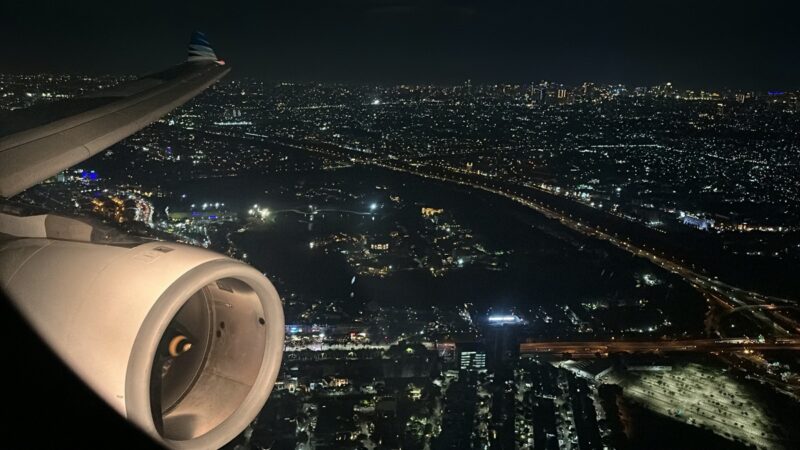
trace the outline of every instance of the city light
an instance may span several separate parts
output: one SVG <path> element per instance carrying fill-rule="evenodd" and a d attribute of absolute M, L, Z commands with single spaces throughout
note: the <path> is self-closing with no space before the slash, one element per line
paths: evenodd
<path fill-rule="evenodd" d="M 642 408 L 657 413 L 654 422 L 692 427 L 700 446 L 733 440 L 757 448 L 790 448 L 791 416 L 771 413 L 770 404 L 788 405 L 799 388 L 800 315 L 791 274 L 797 265 L 800 193 L 792 143 L 800 109 L 800 91 L 701 90 L 665 83 L 639 86 L 588 82 L 575 85 L 554 81 L 396 85 L 272 82 L 244 78 L 228 80 L 169 117 L 170 127 L 148 127 L 103 154 L 102 178 L 90 169 L 71 168 L 19 196 L 20 202 L 64 208 L 124 229 L 211 250 L 247 263 L 273 282 L 285 311 L 284 354 L 273 396 L 247 437 L 253 449 L 284 441 L 289 447 L 485 448 L 592 447 L 648 447 L 626 440 L 624 416 Z M 126 78 L 0 74 L 0 105 L 9 112 L 49 97 L 41 92 L 84 94 L 92 85 L 124 83 Z M 204 336 L 230 343 L 238 327 L 221 316 Z M 240 283 L 220 278 L 202 291 L 239 292 Z M 141 260 L 168 259 L 175 253 L 150 252 Z M 245 326 L 272 324 L 266 317 L 252 316 Z M 638 406 L 630 411 L 615 408 L 631 400 Z"/>
<path fill-rule="evenodd" d="M 270 209 L 265 207 L 266 208 L 260 208 L 257 204 L 247 211 L 249 215 L 263 220 L 269 217 L 271 213 Z M 222 205 L 224 206 L 224 202 Z"/>
<path fill-rule="evenodd" d="M 487 318 L 489 323 L 497 325 L 512 324 L 519 324 L 523 322 L 521 318 L 515 315 L 494 315 Z"/>

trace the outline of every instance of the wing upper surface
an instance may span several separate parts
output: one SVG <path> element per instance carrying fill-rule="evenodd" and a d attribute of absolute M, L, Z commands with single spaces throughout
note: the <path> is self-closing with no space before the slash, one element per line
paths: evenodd
<path fill-rule="evenodd" d="M 26 109 L 0 113 L 0 197 L 10 197 L 90 157 L 143 128 L 200 93 L 229 72 L 228 67 L 215 61 L 204 60 L 187 62 L 166 70 L 83 96 L 56 102 L 39 104 Z"/>

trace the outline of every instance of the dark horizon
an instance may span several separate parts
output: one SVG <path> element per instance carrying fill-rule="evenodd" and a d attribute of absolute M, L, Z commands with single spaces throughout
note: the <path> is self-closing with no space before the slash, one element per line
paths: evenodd
<path fill-rule="evenodd" d="M 335 2 L 312 0 L 275 5 L 233 1 L 220 4 L 197 2 L 109 4 L 89 1 L 76 5 L 50 1 L 26 2 L 13 0 L 0 6 L 0 39 L 11 44 L 4 51 L 2 72 L 21 73 L 141 74 L 182 60 L 190 33 L 196 29 L 205 31 L 220 57 L 231 63 L 235 76 L 292 82 L 337 82 L 359 84 L 458 84 L 469 78 L 476 84 L 510 83 L 519 84 L 549 80 L 574 85 L 586 81 L 644 87 L 671 81 L 677 88 L 706 89 L 790 90 L 800 88 L 800 59 L 796 45 L 800 40 L 800 31 L 791 20 L 796 16 L 789 2 L 707 2 L 699 6 L 689 2 L 616 2 L 612 4 L 573 0 L 560 5 L 513 4 L 486 4 L 482 2 L 351 0 Z"/>

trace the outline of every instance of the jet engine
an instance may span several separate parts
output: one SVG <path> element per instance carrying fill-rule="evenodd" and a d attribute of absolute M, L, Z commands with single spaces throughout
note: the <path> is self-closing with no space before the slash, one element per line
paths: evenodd
<path fill-rule="evenodd" d="M 219 448 L 242 432 L 264 406 L 277 377 L 283 351 L 284 319 L 280 299 L 269 279 L 243 262 L 198 247 L 130 237 L 81 220 L 48 214 L 27 216 L 0 213 L 0 286 L 41 337 L 79 377 L 119 413 L 171 449 L 198 449 Z"/>

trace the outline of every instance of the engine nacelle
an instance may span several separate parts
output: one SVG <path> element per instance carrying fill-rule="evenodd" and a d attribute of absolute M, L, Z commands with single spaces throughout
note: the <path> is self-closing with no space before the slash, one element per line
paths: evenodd
<path fill-rule="evenodd" d="M 73 240 L 52 239 L 57 222 L 71 220 L 54 216 L 32 216 L 41 218 L 42 224 L 13 224 L 27 231 L 28 236 L 0 241 L 0 285 L 46 343 L 103 399 L 127 419 L 172 449 L 205 449 L 223 446 L 246 428 L 263 407 L 275 383 L 283 352 L 284 320 L 280 298 L 272 285 L 262 274 L 242 262 L 200 248 L 164 242 L 121 245 L 98 244 L 91 239 Z M 94 233 L 77 223 L 67 234 Z M 43 237 L 29 237 L 35 227 L 41 227 Z"/>

